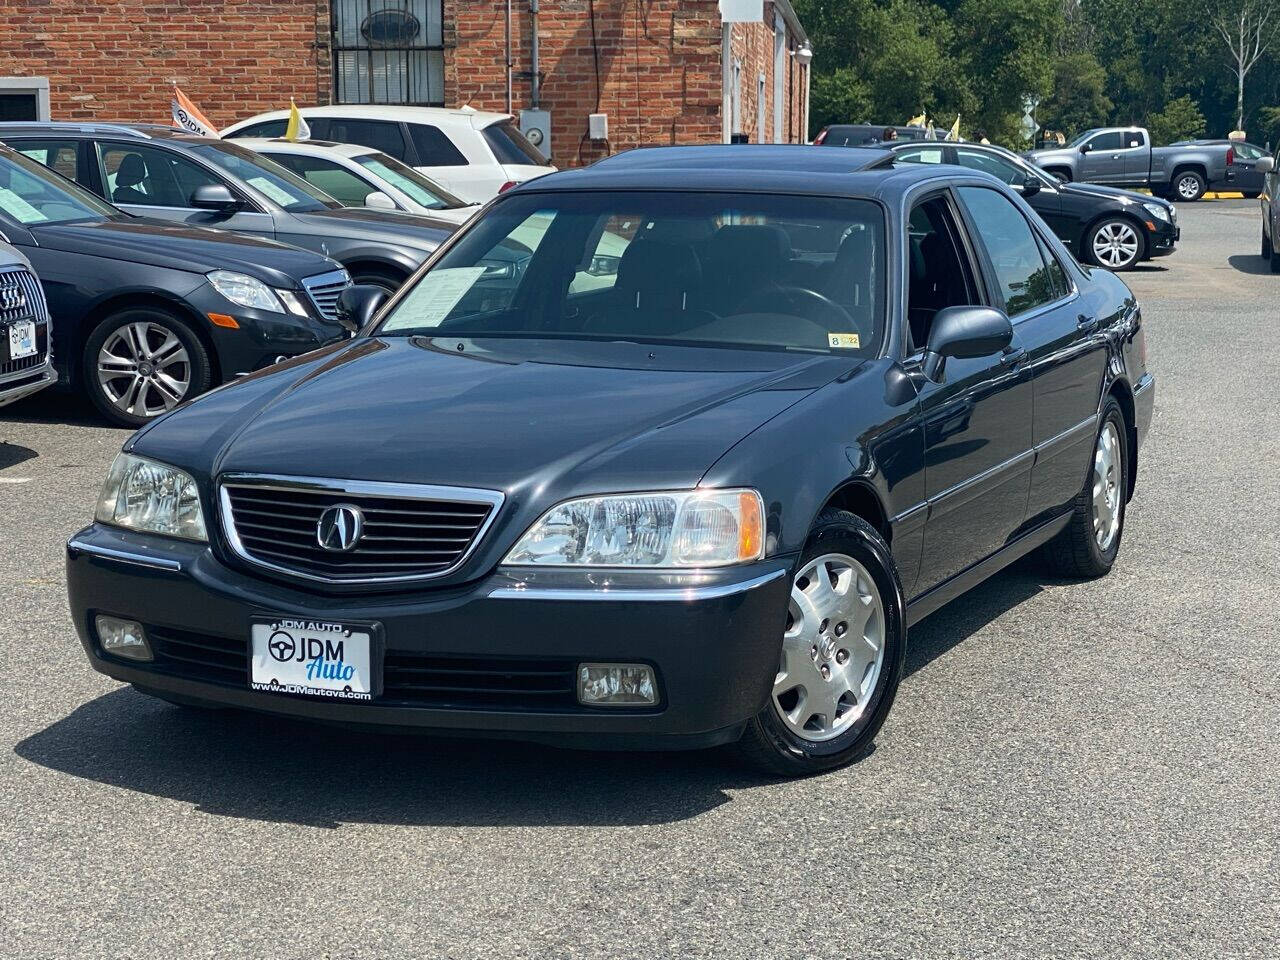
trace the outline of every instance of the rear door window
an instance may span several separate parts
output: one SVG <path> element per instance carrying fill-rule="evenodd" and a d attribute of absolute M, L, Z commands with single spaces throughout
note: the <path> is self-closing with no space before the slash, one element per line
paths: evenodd
<path fill-rule="evenodd" d="M 367 196 L 378 189 L 338 163 L 322 158 L 293 154 L 264 152 L 263 155 L 290 170 L 311 184 L 348 207 L 363 207 Z"/>
<path fill-rule="evenodd" d="M 372 148 L 402 160 L 407 156 L 407 148 L 399 122 L 334 117 L 329 119 L 328 129 L 322 136 L 335 142 L 355 144 Z M 319 135 L 313 129 L 313 136 Z"/>
<path fill-rule="evenodd" d="M 77 160 L 78 152 L 78 143 L 72 140 L 23 140 L 10 143 L 16 150 L 24 155 L 45 165 L 68 179 L 77 180 L 78 168 Z"/>
<path fill-rule="evenodd" d="M 482 135 L 492 150 L 498 162 L 505 165 L 547 165 L 548 161 L 511 121 L 501 121 L 482 129 Z"/>
<path fill-rule="evenodd" d="M 417 166 L 433 167 L 438 166 L 467 166 L 468 161 L 451 141 L 445 133 L 435 126 L 419 123 L 411 123 L 407 125 L 417 154 Z"/>

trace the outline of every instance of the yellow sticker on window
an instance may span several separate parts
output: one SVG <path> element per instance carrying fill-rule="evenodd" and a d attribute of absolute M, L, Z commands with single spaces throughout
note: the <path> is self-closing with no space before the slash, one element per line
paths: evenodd
<path fill-rule="evenodd" d="M 833 348 L 852 349 L 858 349 L 860 346 L 860 338 L 859 334 L 853 333 L 828 333 L 829 347 Z"/>

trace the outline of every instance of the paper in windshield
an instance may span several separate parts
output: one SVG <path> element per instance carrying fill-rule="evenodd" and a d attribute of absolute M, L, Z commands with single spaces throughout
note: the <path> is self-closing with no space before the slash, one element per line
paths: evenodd
<path fill-rule="evenodd" d="M 0 188 L 0 208 L 20 223 L 29 224 L 48 220 L 47 216 L 33 206 L 20 196 L 8 188 Z"/>
<path fill-rule="evenodd" d="M 385 327 L 388 331 L 417 327 L 436 327 L 445 319 L 485 271 L 484 265 L 475 267 L 439 268 L 432 270 L 400 301 Z"/>
<path fill-rule="evenodd" d="M 263 177 L 249 177 L 247 182 L 280 206 L 286 207 L 298 201 L 297 197 L 292 195 L 267 178 Z"/>

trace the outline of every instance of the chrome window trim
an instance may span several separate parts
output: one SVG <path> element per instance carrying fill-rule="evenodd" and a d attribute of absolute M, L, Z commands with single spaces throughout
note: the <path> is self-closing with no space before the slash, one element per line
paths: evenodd
<path fill-rule="evenodd" d="M 115 548 L 106 547 L 91 543 L 77 537 L 72 537 L 67 544 L 68 550 L 124 564 L 169 572 L 182 572 L 182 563 L 170 558 L 146 556 Z"/>
<path fill-rule="evenodd" d="M 228 545 L 239 558 L 250 564 L 298 580 L 343 586 L 424 582 L 448 576 L 462 566 L 472 555 L 496 519 L 505 500 L 505 494 L 495 490 L 407 483 L 361 481 L 336 478 L 294 477 L 281 475 L 248 473 L 227 473 L 218 477 L 216 482 L 220 527 Z M 458 560 L 448 568 L 430 573 L 375 577 L 329 577 L 307 573 L 255 557 L 244 547 L 237 534 L 228 490 L 228 486 L 249 486 L 265 489 L 362 496 L 441 501 L 466 504 L 484 504 L 490 507 L 489 513 Z"/>

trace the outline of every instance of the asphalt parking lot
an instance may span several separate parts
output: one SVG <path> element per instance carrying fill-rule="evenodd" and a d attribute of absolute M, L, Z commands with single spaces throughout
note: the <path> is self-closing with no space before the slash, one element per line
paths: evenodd
<path fill-rule="evenodd" d="M 1280 628 L 1280 470 L 1277 306 L 1280 283 L 1259 258 L 1257 202 L 1226 200 L 1183 205 L 1181 250 L 1127 277 L 1144 306 L 1158 402 L 1118 565 L 1105 581 L 1079 584 L 1046 579 L 1028 562 L 995 578 L 913 629 L 907 676 L 873 754 L 851 768 L 799 782 L 773 783 L 743 772 L 722 754 L 586 754 L 516 744 L 374 737 L 239 715 L 193 715 L 134 693 L 88 669 L 65 610 L 63 541 L 89 518 L 102 476 L 127 433 L 103 426 L 84 404 L 46 394 L 0 412 L 0 572 L 8 628 L 0 637 L 0 957 L 733 957 L 1273 957 L 1280 948 Z"/>

